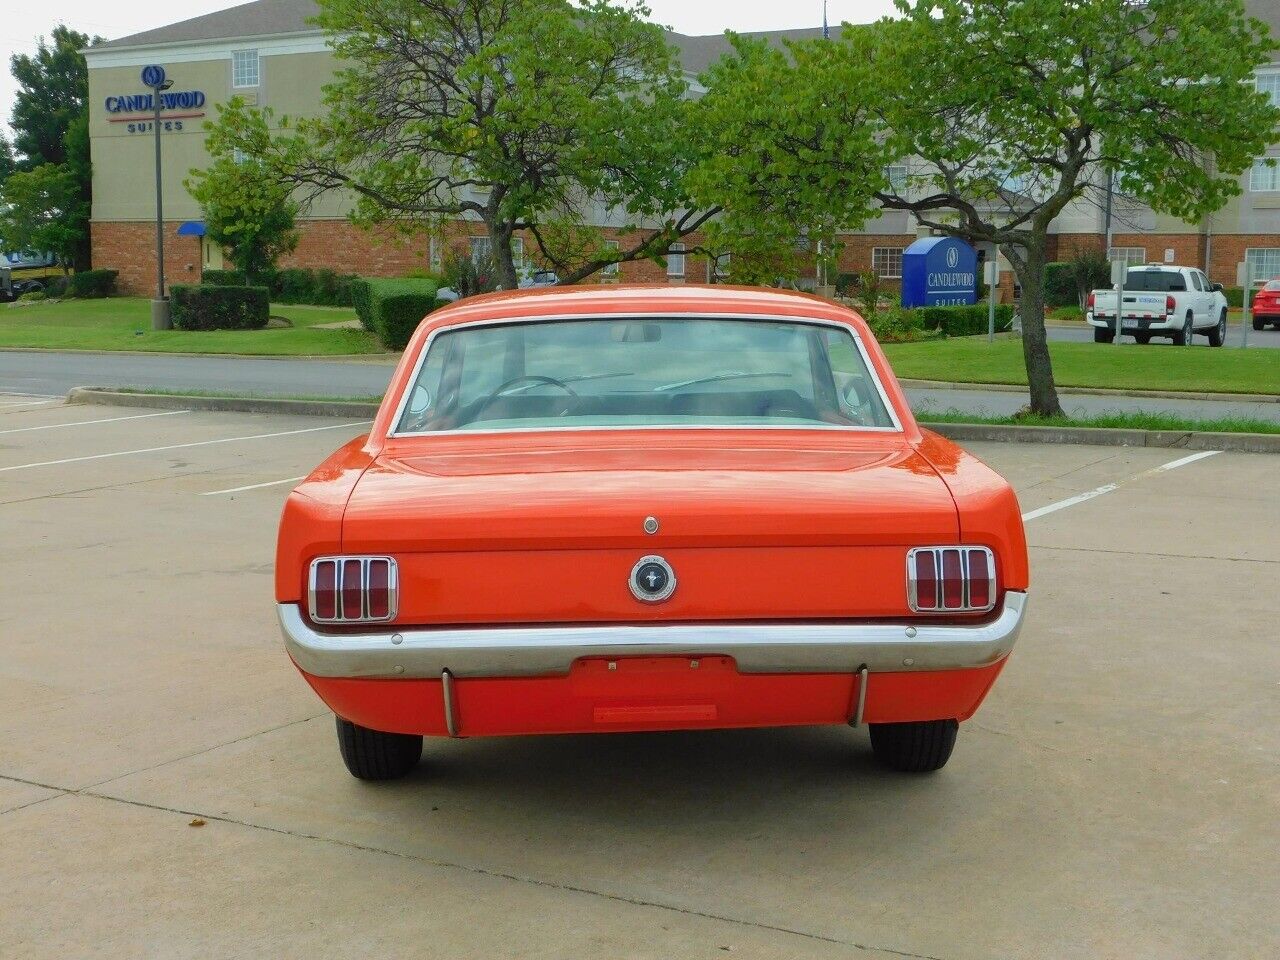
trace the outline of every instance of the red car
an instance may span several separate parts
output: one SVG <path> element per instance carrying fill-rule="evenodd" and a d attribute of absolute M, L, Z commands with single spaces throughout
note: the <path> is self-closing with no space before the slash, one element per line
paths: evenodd
<path fill-rule="evenodd" d="M 414 334 L 370 431 L 332 454 L 287 499 L 279 531 L 275 592 L 287 650 L 305 679 L 336 715 L 340 751 L 353 776 L 375 780 L 402 776 L 419 762 L 424 736 L 463 737 L 865 723 L 877 758 L 900 771 L 936 771 L 950 758 L 959 723 L 973 715 L 1005 664 L 1027 609 L 1028 560 L 1019 508 L 1010 486 L 976 458 L 940 436 L 921 430 L 866 323 L 834 302 L 776 290 L 715 287 L 574 287 L 473 297 L 433 313 Z"/>
<path fill-rule="evenodd" d="M 1252 322 L 1254 330 L 1262 330 L 1268 325 L 1273 325 L 1280 329 L 1280 279 L 1273 279 L 1256 292 L 1252 306 Z"/>

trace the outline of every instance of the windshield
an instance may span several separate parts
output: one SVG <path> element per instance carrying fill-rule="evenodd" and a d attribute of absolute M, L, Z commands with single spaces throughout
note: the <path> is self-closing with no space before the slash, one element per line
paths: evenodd
<path fill-rule="evenodd" d="M 1140 292 L 1170 292 L 1183 291 L 1187 289 L 1185 279 L 1181 273 L 1172 271 L 1149 270 L 1129 271 L 1124 286 L 1127 291 Z"/>
<path fill-rule="evenodd" d="M 397 427 L 397 433 L 578 427 L 689 426 L 818 426 L 891 428 L 895 425 L 848 329 L 800 322 L 665 317 L 661 319 L 594 319 L 464 327 L 435 335 L 419 368 Z"/>

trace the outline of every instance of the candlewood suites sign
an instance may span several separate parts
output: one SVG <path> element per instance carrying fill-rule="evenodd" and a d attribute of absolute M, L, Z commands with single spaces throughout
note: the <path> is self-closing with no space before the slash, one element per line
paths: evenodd
<path fill-rule="evenodd" d="M 127 131 L 133 133 L 151 132 L 154 128 L 156 100 L 158 96 L 161 114 L 160 121 L 162 131 L 181 131 L 184 127 L 184 121 L 205 116 L 206 93 L 198 90 L 174 91 L 154 89 L 150 92 L 107 96 L 103 102 L 110 123 L 127 123 Z M 158 87 L 164 80 L 163 69 L 148 66 L 141 72 L 144 85 Z"/>

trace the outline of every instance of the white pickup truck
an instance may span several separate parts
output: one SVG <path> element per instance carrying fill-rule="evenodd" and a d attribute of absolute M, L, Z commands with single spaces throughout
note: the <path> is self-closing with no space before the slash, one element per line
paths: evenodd
<path fill-rule="evenodd" d="M 1206 335 L 1211 346 L 1220 347 L 1225 342 L 1228 306 L 1221 284 L 1211 283 L 1200 269 L 1161 264 L 1129 268 L 1123 291 L 1122 334 L 1132 334 L 1139 344 L 1147 344 L 1153 336 L 1170 337 L 1175 345 L 1191 345 L 1194 334 Z M 1113 289 L 1100 289 L 1089 293 L 1086 319 L 1094 327 L 1094 342 L 1112 343 L 1116 329 L 1116 297 Z"/>

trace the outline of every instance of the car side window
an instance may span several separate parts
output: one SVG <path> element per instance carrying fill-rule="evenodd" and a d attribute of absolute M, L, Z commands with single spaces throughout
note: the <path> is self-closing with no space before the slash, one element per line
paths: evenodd
<path fill-rule="evenodd" d="M 1190 274 L 1193 286 L 1196 291 L 1203 291 L 1203 287 L 1198 273 L 1193 270 Z"/>

